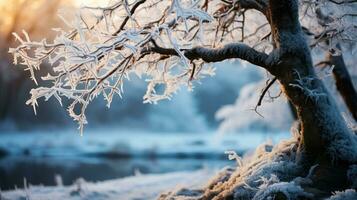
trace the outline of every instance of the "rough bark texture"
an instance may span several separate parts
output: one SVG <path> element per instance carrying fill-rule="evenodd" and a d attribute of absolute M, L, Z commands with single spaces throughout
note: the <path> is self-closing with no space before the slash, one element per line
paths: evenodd
<path fill-rule="evenodd" d="M 276 43 L 277 49 L 275 49 L 277 56 L 276 63 L 270 73 L 276 76 L 282 85 L 285 93 L 296 109 L 301 126 L 301 132 L 302 138 L 300 146 L 300 156 L 299 161 L 306 166 L 311 166 L 315 164 L 320 164 L 316 172 L 318 175 L 314 183 L 316 187 L 322 190 L 331 190 L 340 189 L 334 177 L 328 175 L 334 168 L 342 173 L 348 164 L 352 163 L 356 163 L 356 151 L 350 145 L 355 146 L 356 142 L 351 132 L 346 125 L 334 100 L 331 96 L 321 80 L 317 76 L 313 68 L 310 51 L 303 35 L 301 27 L 298 18 L 298 2 L 295 0 L 269 0 L 270 20 L 274 42 Z M 339 186 L 343 187 L 341 181 Z M 335 164 L 335 167 L 330 167 Z"/>
<path fill-rule="evenodd" d="M 285 93 L 289 99 L 294 105 L 297 111 L 298 117 L 301 122 L 301 129 L 303 147 L 310 160 L 318 160 L 324 157 L 330 157 L 328 148 L 334 148 L 337 154 L 340 150 L 335 148 L 333 143 L 338 143 L 339 140 L 345 137 L 348 138 L 352 135 L 341 116 L 336 104 L 322 82 L 317 76 L 314 71 L 310 52 L 309 48 L 304 37 L 298 17 L 298 2 L 295 0 L 269 0 L 269 17 L 274 41 L 277 47 L 272 54 L 274 62 L 271 73 L 276 76 L 282 85 Z M 350 159 L 345 152 L 340 152 L 338 160 L 348 160 Z"/>
<path fill-rule="evenodd" d="M 326 61 L 328 65 L 334 66 L 333 72 L 336 83 L 337 89 L 341 95 L 347 107 L 356 121 L 357 121 L 357 93 L 353 85 L 352 80 L 348 71 L 342 54 L 336 54 L 336 50 L 331 50 L 327 55 L 327 59 Z M 322 27 L 326 27 L 329 23 L 334 22 L 331 16 L 325 13 L 319 7 L 316 11 L 316 15 L 318 19 L 318 22 Z M 336 44 L 337 51 L 342 51 L 340 44 Z M 330 41 L 326 39 L 326 45 L 329 45 Z M 318 35 L 315 37 L 321 37 L 321 35 Z M 326 35 L 322 35 L 324 37 Z"/>
<path fill-rule="evenodd" d="M 348 71 L 342 54 L 340 55 L 334 55 L 331 53 L 328 54 L 328 59 L 331 65 L 335 67 L 333 69 L 333 73 L 336 83 L 336 85 L 337 89 L 341 95 L 347 107 L 356 121 L 357 121 L 357 93 L 354 87 L 352 80 Z"/>

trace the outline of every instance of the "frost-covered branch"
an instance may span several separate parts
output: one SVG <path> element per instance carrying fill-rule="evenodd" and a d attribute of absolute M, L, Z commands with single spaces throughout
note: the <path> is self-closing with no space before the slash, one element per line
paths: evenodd
<path fill-rule="evenodd" d="M 355 51 L 356 46 L 354 45 L 357 41 L 357 26 L 355 25 L 357 22 L 357 15 L 356 11 L 357 7 L 357 2 L 353 0 L 351 1 L 326 0 L 320 1 L 306 1 L 301 1 L 302 9 L 303 14 L 302 17 L 307 29 L 312 37 L 311 47 L 314 48 L 319 47 L 325 49 L 334 49 L 337 53 L 339 48 L 335 47 L 338 45 L 351 46 L 352 43 L 352 51 Z"/>
<path fill-rule="evenodd" d="M 197 47 L 189 49 L 183 50 L 185 57 L 190 60 L 194 60 L 201 59 L 206 62 L 219 62 L 227 59 L 238 58 L 244 60 L 261 67 L 266 68 L 270 68 L 267 64 L 268 55 L 264 53 L 258 51 L 242 43 L 235 44 L 233 43 L 225 46 L 221 48 L 211 49 L 212 48 Z M 163 48 L 158 46 L 155 46 L 144 49 L 143 53 L 152 52 L 167 55 L 171 55 L 180 56 L 174 49 Z"/>
<path fill-rule="evenodd" d="M 49 99 L 54 96 L 62 106 L 62 98 L 69 99 L 68 111 L 71 117 L 79 123 L 81 131 L 86 123 L 85 111 L 90 102 L 100 95 L 106 100 L 109 107 L 115 95 L 123 96 L 123 82 L 133 74 L 145 78 L 148 83 L 147 91 L 143 98 L 145 103 L 154 103 L 163 99 L 169 99 L 183 84 L 192 89 L 192 82 L 205 76 L 215 74 L 210 66 L 203 66 L 204 62 L 200 60 L 190 61 L 192 57 L 180 49 L 190 49 L 193 45 L 202 46 L 211 46 L 214 42 L 205 38 L 210 38 L 216 33 L 214 29 L 216 21 L 212 15 L 220 8 L 219 1 L 213 1 L 173 0 L 169 1 L 145 0 L 118 0 L 105 7 L 82 7 L 71 20 L 61 17 L 70 30 L 55 29 L 57 36 L 52 43 L 44 40 L 38 42 L 32 40 L 25 30 L 22 36 L 14 32 L 14 36 L 21 45 L 8 51 L 14 55 L 14 63 L 24 65 L 30 73 L 31 78 L 37 84 L 43 85 L 38 80 L 36 71 L 40 69 L 42 63 L 49 62 L 53 67 L 52 73 L 40 78 L 49 84 L 31 90 L 31 98 L 27 103 L 33 106 L 36 114 L 36 107 L 40 98 Z M 160 55 L 143 55 L 143 51 L 152 45 L 153 40 L 159 45 L 173 50 L 177 56 L 164 57 Z M 164 86 L 164 91 L 159 93 L 156 88 Z M 203 8 L 207 3 L 211 4 L 209 10 Z M 200 52 L 204 49 L 198 48 L 194 51 Z M 153 15 L 147 15 L 148 12 L 159 14 Z"/>
<path fill-rule="evenodd" d="M 266 60 L 277 60 L 267 55 L 274 47 L 270 38 L 270 29 L 266 11 L 268 4 L 267 0 L 121 0 L 117 0 L 104 7 L 81 7 L 74 16 L 69 19 L 62 17 L 64 24 L 68 25 L 68 30 L 54 29 L 57 33 L 57 37 L 52 41 L 33 41 L 24 30 L 22 36 L 14 32 L 15 37 L 20 44 L 16 47 L 9 50 L 14 56 L 14 63 L 24 65 L 30 73 L 31 78 L 40 86 L 31 91 L 31 98 L 27 103 L 36 108 L 38 99 L 44 97 L 45 101 L 54 96 L 62 104 L 62 98 L 68 98 L 70 103 L 68 110 L 72 118 L 79 122 L 81 130 L 86 122 L 85 111 L 89 103 L 98 96 L 102 96 L 106 100 L 109 107 L 115 95 L 123 96 L 123 83 L 133 74 L 144 78 L 148 83 L 147 91 L 144 97 L 144 103 L 155 103 L 163 99 L 170 99 L 175 92 L 182 86 L 187 86 L 192 90 L 194 81 L 214 74 L 214 69 L 204 64 L 229 59 L 242 59 L 269 70 L 271 62 Z M 353 29 L 335 21 L 324 27 L 325 33 L 335 39 L 337 35 L 341 38 L 354 40 L 355 34 L 348 35 Z M 48 62 L 52 67 L 52 72 L 44 77 L 40 77 L 46 86 L 36 80 L 40 79 L 35 71 L 40 70 L 42 64 Z M 340 14 L 334 18 L 344 22 L 354 17 Z M 310 1 L 309 5 L 323 5 L 317 1 Z M 163 92 L 159 92 L 158 88 L 163 88 Z M 243 43 L 237 43 L 240 39 Z"/>

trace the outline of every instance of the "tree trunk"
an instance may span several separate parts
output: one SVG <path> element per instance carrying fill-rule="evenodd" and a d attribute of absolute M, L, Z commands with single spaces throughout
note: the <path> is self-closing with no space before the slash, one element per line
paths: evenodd
<path fill-rule="evenodd" d="M 280 182 L 293 182 L 313 196 L 309 199 L 320 199 L 330 196 L 332 192 L 344 190 L 350 185 L 347 175 L 347 171 L 352 164 L 357 164 L 357 141 L 356 137 L 347 126 L 333 98 L 324 85 L 323 81 L 316 75 L 312 61 L 310 50 L 299 22 L 298 9 L 298 0 L 262 0 L 261 2 L 268 2 L 267 7 L 261 10 L 265 15 L 270 23 L 274 47 L 273 52 L 268 56 L 263 56 L 251 50 L 248 53 L 243 45 L 236 51 L 228 50 L 230 58 L 249 58 L 251 63 L 262 66 L 278 79 L 285 94 L 296 111 L 299 139 L 286 143 L 282 142 L 282 146 L 278 146 L 274 151 L 264 150 L 264 154 L 259 147 L 256 156 L 233 172 L 225 172 L 209 185 L 198 199 L 202 200 L 245 199 L 261 199 L 259 195 L 267 197 L 272 194 L 273 199 L 279 198 L 286 199 L 284 195 L 277 197 L 276 188 L 266 188 L 266 183 L 259 185 L 264 177 L 268 183 L 274 174 Z M 161 197 L 161 199 L 174 199 L 175 192 Z M 216 55 L 225 55 L 224 50 L 214 51 Z M 298 183 L 297 177 L 301 179 L 308 179 L 307 183 Z M 293 199 L 307 199 L 297 197 Z M 210 54 L 205 57 L 214 57 Z"/>
<path fill-rule="evenodd" d="M 351 163 L 356 163 L 357 159 L 357 154 L 355 149 L 356 141 L 341 115 L 336 103 L 322 82 L 318 77 L 314 71 L 310 52 L 299 22 L 298 13 L 298 0 L 269 0 L 269 7 L 267 11 L 267 16 L 271 26 L 272 35 L 276 48 L 271 55 L 272 68 L 270 72 L 277 77 L 285 93 L 296 109 L 301 128 L 300 133 L 302 137 L 300 145 L 300 156 L 299 160 L 304 166 L 309 167 L 319 163 L 319 168 L 317 173 L 322 173 L 314 184 L 329 188 L 323 188 L 334 190 L 338 185 L 335 180 L 326 180 L 332 177 L 326 175 L 332 170 L 331 165 L 335 165 L 344 168 Z"/>
<path fill-rule="evenodd" d="M 334 49 L 327 53 L 327 64 L 334 66 L 333 72 L 336 83 L 337 89 L 341 95 L 347 107 L 356 121 L 357 121 L 357 93 L 353 85 L 353 83 L 348 71 L 342 54 L 336 55 L 336 51 Z M 323 12 L 323 9 L 317 8 L 315 12 L 318 19 L 318 23 L 323 27 L 326 27 L 328 24 L 333 22 L 333 18 L 329 15 Z M 342 51 L 340 44 L 336 44 L 337 51 Z M 326 45 L 330 45 L 330 41 L 326 38 Z M 314 36 L 317 37 L 322 37 L 320 36 Z"/>
<path fill-rule="evenodd" d="M 341 95 L 347 107 L 351 113 L 356 122 L 357 120 L 357 93 L 353 85 L 353 84 L 352 80 L 348 71 L 342 54 L 338 55 L 334 55 L 331 53 L 328 54 L 328 59 L 331 65 L 335 67 L 333 69 L 333 73 L 336 83 L 336 85 L 337 89 Z"/>

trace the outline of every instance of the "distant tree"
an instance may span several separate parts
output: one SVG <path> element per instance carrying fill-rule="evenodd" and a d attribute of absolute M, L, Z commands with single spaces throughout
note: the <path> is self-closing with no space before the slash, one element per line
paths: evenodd
<path fill-rule="evenodd" d="M 9 47 L 13 46 L 16 44 L 12 34 L 14 32 L 19 32 L 24 29 L 35 38 L 39 40 L 39 36 L 43 34 L 43 29 L 48 33 L 48 37 L 53 38 L 53 34 L 46 30 L 48 28 L 47 23 L 52 23 L 52 25 L 58 25 L 60 20 L 55 16 L 59 7 L 66 0 L 12 0 L 11 3 L 4 1 L 0 2 L 0 10 L 2 14 L 0 21 L 1 28 L 0 31 L 0 103 L 0 120 L 7 117 L 13 104 L 16 100 L 19 94 L 19 90 L 27 79 L 27 74 L 18 68 L 13 68 L 11 62 L 11 56 L 8 52 Z"/>
<path fill-rule="evenodd" d="M 329 48 L 331 37 L 331 33 L 327 30 L 330 28 L 330 24 L 336 23 L 332 11 L 327 11 L 318 7 L 315 12 L 318 20 L 319 24 L 323 30 L 318 33 L 313 34 L 314 38 L 318 40 L 320 45 L 325 42 L 324 49 L 327 49 L 326 59 L 316 64 L 319 67 L 327 67 L 325 66 L 333 67 L 332 71 L 334 76 L 337 89 L 341 95 L 346 105 L 353 117 L 356 122 L 357 120 L 357 92 L 354 86 L 349 72 L 346 65 L 345 60 L 343 56 L 343 51 L 341 45 L 337 42 L 333 41 L 335 48 Z M 352 12 L 350 13 L 346 13 L 344 17 L 353 16 L 357 16 Z M 357 9 L 357 5 L 352 5 L 351 8 L 353 9 Z M 317 45 L 319 43 L 313 43 L 313 45 Z M 352 22 L 356 24 L 356 20 Z"/>
<path fill-rule="evenodd" d="M 356 174 L 357 154 L 357 139 L 344 120 L 334 99 L 315 70 L 305 32 L 318 26 L 315 9 L 331 9 L 335 11 L 321 34 L 328 36 L 330 52 L 339 52 L 338 45 L 355 44 L 357 39 L 354 8 L 355 0 L 338 1 L 332 0 L 301 1 L 300 9 L 298 0 L 205 0 L 201 1 L 185 0 L 164 1 L 160 0 L 138 0 L 134 1 L 122 0 L 105 7 L 82 7 L 73 20 L 63 19 L 70 28 L 70 32 L 57 29 L 59 34 L 53 42 L 49 43 L 45 40 L 38 42 L 32 41 L 27 33 L 23 31 L 24 37 L 14 34 L 20 43 L 18 47 L 10 49 L 17 63 L 23 64 L 30 73 L 32 79 L 36 82 L 36 71 L 45 60 L 53 66 L 54 73 L 41 78 L 51 83 L 49 87 L 44 86 L 33 89 L 28 103 L 36 108 L 38 99 L 55 97 L 60 103 L 62 98 L 68 98 L 73 102 L 68 108 L 70 116 L 77 121 L 82 132 L 86 121 L 85 111 L 91 101 L 100 95 L 106 99 L 109 107 L 115 94 L 123 95 L 123 81 L 132 72 L 140 77 L 144 75 L 148 83 L 147 91 L 143 98 L 145 103 L 155 103 L 163 99 L 170 99 L 180 86 L 185 85 L 192 89 L 194 82 L 205 76 L 214 74 L 213 68 L 205 64 L 231 59 L 242 59 L 264 69 L 273 77 L 268 87 L 278 80 L 283 91 L 296 110 L 299 123 L 294 132 L 296 136 L 292 143 L 283 143 L 275 149 L 266 148 L 247 164 L 248 167 L 227 173 L 200 193 L 200 199 L 239 199 L 241 194 L 243 199 L 265 199 L 270 196 L 279 199 L 316 199 L 330 196 L 332 191 L 341 190 L 351 187 L 351 174 Z M 321 42 L 320 38 L 315 38 L 316 44 Z M 260 186 L 252 187 L 260 182 Z"/>

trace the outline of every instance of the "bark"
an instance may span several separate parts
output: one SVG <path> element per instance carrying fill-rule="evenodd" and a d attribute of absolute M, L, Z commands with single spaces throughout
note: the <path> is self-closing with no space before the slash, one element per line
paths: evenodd
<path fill-rule="evenodd" d="M 305 151 L 309 156 L 311 160 L 315 160 L 327 155 L 329 151 L 327 149 L 336 140 L 338 140 L 337 135 L 348 138 L 351 133 L 347 127 L 334 100 L 325 87 L 323 83 L 317 76 L 313 68 L 310 50 L 304 37 L 298 17 L 298 2 L 295 0 L 269 0 L 269 19 L 271 26 L 272 34 L 276 47 L 272 56 L 274 56 L 275 64 L 270 71 L 274 75 L 278 78 L 286 94 L 295 107 L 302 127 L 303 146 Z M 348 157 L 343 157 L 342 151 L 339 159 L 348 161 Z"/>
<path fill-rule="evenodd" d="M 336 85 L 337 89 L 341 95 L 347 107 L 351 113 L 356 122 L 357 120 L 357 93 L 354 87 L 352 80 L 348 71 L 342 54 L 339 55 L 335 55 L 331 53 L 328 54 L 328 59 L 331 65 L 335 67 L 333 69 L 333 73 L 336 83 Z"/>
<path fill-rule="evenodd" d="M 288 104 L 292 114 L 294 120 L 298 120 L 297 112 L 293 104 L 289 101 Z"/>
<path fill-rule="evenodd" d="M 357 121 L 357 93 L 353 85 L 353 83 L 346 66 L 342 53 L 338 55 L 331 51 L 327 55 L 327 64 L 334 66 L 333 72 L 336 83 L 337 89 L 341 95 L 347 107 L 356 121 Z M 323 12 L 322 8 L 318 8 L 316 11 L 316 15 L 319 20 L 318 22 L 322 27 L 326 27 L 330 23 L 334 21 L 331 16 Z M 336 46 L 337 50 L 342 51 L 340 46 L 338 43 Z M 321 35 L 315 36 L 315 38 L 323 36 L 323 37 L 327 37 L 327 35 Z M 328 39 L 326 39 L 326 46 L 330 43 Z M 340 2 L 343 3 L 349 3 L 347 2 Z"/>
<path fill-rule="evenodd" d="M 315 164 L 319 164 L 317 171 L 318 176 L 314 181 L 314 185 L 319 189 L 332 191 L 344 186 L 343 181 L 336 185 L 335 178 L 329 175 L 332 169 L 341 172 L 341 179 L 345 178 L 346 166 L 357 161 L 355 149 L 356 141 L 352 133 L 348 128 L 341 115 L 336 103 L 322 82 L 317 76 L 313 68 L 310 50 L 304 37 L 298 17 L 298 2 L 295 0 L 270 0 L 269 5 L 268 18 L 271 25 L 272 34 L 276 47 L 272 55 L 275 63 L 270 72 L 277 77 L 280 82 L 285 93 L 296 109 L 298 118 L 300 123 L 302 140 L 300 146 L 300 156 L 299 160 L 303 166 L 309 167 Z"/>

